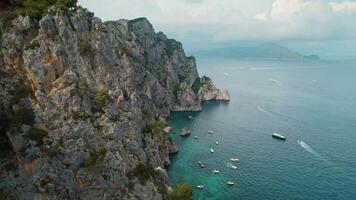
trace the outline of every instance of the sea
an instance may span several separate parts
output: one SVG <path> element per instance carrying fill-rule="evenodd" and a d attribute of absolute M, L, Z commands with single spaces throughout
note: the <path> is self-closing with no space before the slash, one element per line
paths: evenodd
<path fill-rule="evenodd" d="M 193 187 L 193 199 L 198 200 L 356 200 L 356 61 L 331 61 L 297 62 L 238 60 L 217 58 L 197 58 L 199 75 L 206 75 L 212 78 L 217 87 L 228 89 L 232 100 L 228 102 L 211 101 L 203 103 L 201 112 L 177 112 L 172 114 L 168 123 L 175 129 L 169 136 L 176 142 L 180 149 L 179 153 L 171 157 L 171 165 L 168 169 L 169 182 L 172 187 L 180 182 L 188 182 Z M 188 137 L 182 137 L 178 134 L 183 127 L 191 128 L 192 134 Z M 288 139 L 282 141 L 271 137 L 274 132 L 283 135 Z M 198 160 L 205 164 L 205 169 L 198 166 Z M 220 170 L 219 175 L 211 172 L 215 169 Z M 231 186 L 227 185 L 228 180 L 235 183 Z M 203 185 L 204 189 L 198 189 L 196 185 Z M 240 159 L 236 162 L 229 159 Z M 210 135 L 209 130 L 215 132 Z"/>

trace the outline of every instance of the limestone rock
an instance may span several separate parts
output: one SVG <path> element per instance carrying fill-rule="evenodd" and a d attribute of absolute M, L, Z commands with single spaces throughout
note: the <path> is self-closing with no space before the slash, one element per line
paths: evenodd
<path fill-rule="evenodd" d="M 189 129 L 185 127 L 181 130 L 180 135 L 181 136 L 188 136 L 191 134 L 191 130 L 189 130 Z"/>

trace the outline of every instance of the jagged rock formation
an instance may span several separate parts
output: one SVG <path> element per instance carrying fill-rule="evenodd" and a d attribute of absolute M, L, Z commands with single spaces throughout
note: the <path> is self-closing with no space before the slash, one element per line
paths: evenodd
<path fill-rule="evenodd" d="M 56 12 L 52 9 L 39 21 L 26 17 L 18 17 L 11 21 L 11 26 L 7 28 L 1 21 L 0 82 L 0 142 L 1 146 L 0 161 L 0 196 L 11 199 L 166 199 L 167 187 L 167 175 L 163 169 L 169 164 L 169 153 L 177 153 L 178 149 L 172 141 L 166 142 L 163 137 L 164 119 L 173 111 L 197 111 L 201 109 L 200 100 L 228 99 L 228 95 L 215 88 L 211 81 L 199 80 L 194 57 L 186 57 L 181 44 L 175 40 L 169 39 L 162 33 L 155 33 L 151 24 L 144 18 L 133 20 L 122 20 L 104 23 L 85 9 L 79 7 L 71 11 Z"/>
<path fill-rule="evenodd" d="M 214 100 L 212 99 L 220 100 L 230 101 L 230 96 L 228 91 L 226 90 L 221 90 L 217 88 L 216 88 L 211 79 L 205 76 L 201 78 L 201 86 L 198 92 L 198 96 L 200 99 L 209 100 Z"/>

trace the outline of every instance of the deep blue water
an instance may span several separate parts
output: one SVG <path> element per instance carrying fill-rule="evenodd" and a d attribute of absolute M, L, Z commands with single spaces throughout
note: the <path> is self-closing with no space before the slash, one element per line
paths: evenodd
<path fill-rule="evenodd" d="M 209 200 L 251 199 L 282 200 L 288 199 L 297 200 L 349 200 L 356 199 L 356 64 L 337 62 L 297 63 L 251 61 L 199 60 L 198 67 L 199 73 L 209 75 L 218 87 L 229 89 L 232 99 L 229 103 L 211 101 L 203 104 L 203 112 L 189 113 L 185 112 L 173 114 L 169 123 L 176 129 L 172 136 L 181 150 L 177 155 L 172 157 L 172 165 L 168 170 L 170 183 L 172 186 L 181 181 L 185 181 L 192 185 L 194 199 Z M 192 135 L 187 138 L 181 138 L 178 134 L 182 127 L 189 127 L 192 131 Z M 238 168 L 236 170 L 225 167 L 230 158 L 238 158 L 239 162 L 235 164 Z M 275 140 L 271 136 L 275 131 L 288 137 L 286 142 Z M 198 160 L 202 160 L 207 168 L 201 169 L 197 163 Z M 212 169 L 218 169 L 222 172 L 216 175 L 212 173 Z M 235 182 L 234 186 L 229 187 L 226 183 L 231 180 Z M 206 187 L 200 190 L 195 187 L 201 183 Z M 299 145 L 298 140 L 305 141 L 305 146 Z M 212 135 L 207 133 L 208 129 L 216 132 Z M 214 148 L 214 155 L 209 152 L 209 148 Z M 190 114 L 194 119 L 187 119 Z M 220 144 L 215 146 L 216 140 Z M 197 140 L 192 137 L 199 136 Z"/>

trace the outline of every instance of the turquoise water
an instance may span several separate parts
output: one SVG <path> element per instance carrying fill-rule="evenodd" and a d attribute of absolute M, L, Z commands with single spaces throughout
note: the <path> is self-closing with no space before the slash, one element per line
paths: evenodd
<path fill-rule="evenodd" d="M 195 113 L 182 112 L 173 114 L 169 123 L 176 129 L 172 136 L 179 146 L 180 151 L 177 155 L 172 157 L 172 166 L 168 169 L 170 185 L 181 181 L 185 181 L 192 185 L 194 199 L 214 200 L 250 199 L 283 200 L 287 199 L 298 200 L 347 200 L 356 199 L 356 65 L 352 63 L 329 62 L 309 63 L 258 62 L 247 61 L 243 62 L 215 60 L 202 60 L 198 63 L 200 74 L 205 74 L 211 77 L 218 87 L 226 88 L 231 92 L 232 99 L 229 103 L 211 101 L 203 104 L 203 111 Z M 181 138 L 178 133 L 183 126 L 192 129 L 192 136 L 185 138 Z M 275 140 L 271 136 L 275 131 L 288 137 L 286 142 Z M 238 158 L 237 169 L 226 168 L 226 162 L 231 162 L 229 158 Z M 203 170 L 197 163 L 200 159 L 206 166 Z M 211 169 L 219 169 L 221 174 L 213 174 Z M 200 190 L 195 187 L 201 183 L 206 187 Z M 236 182 L 234 186 L 226 185 L 229 180 Z M 212 135 L 207 133 L 208 129 L 216 132 Z M 297 140 L 302 140 L 306 144 L 300 145 Z M 210 153 L 209 148 L 216 150 L 214 154 Z M 188 119 L 189 114 L 194 119 Z M 195 134 L 200 139 L 194 139 Z M 216 140 L 220 144 L 215 146 Z"/>

